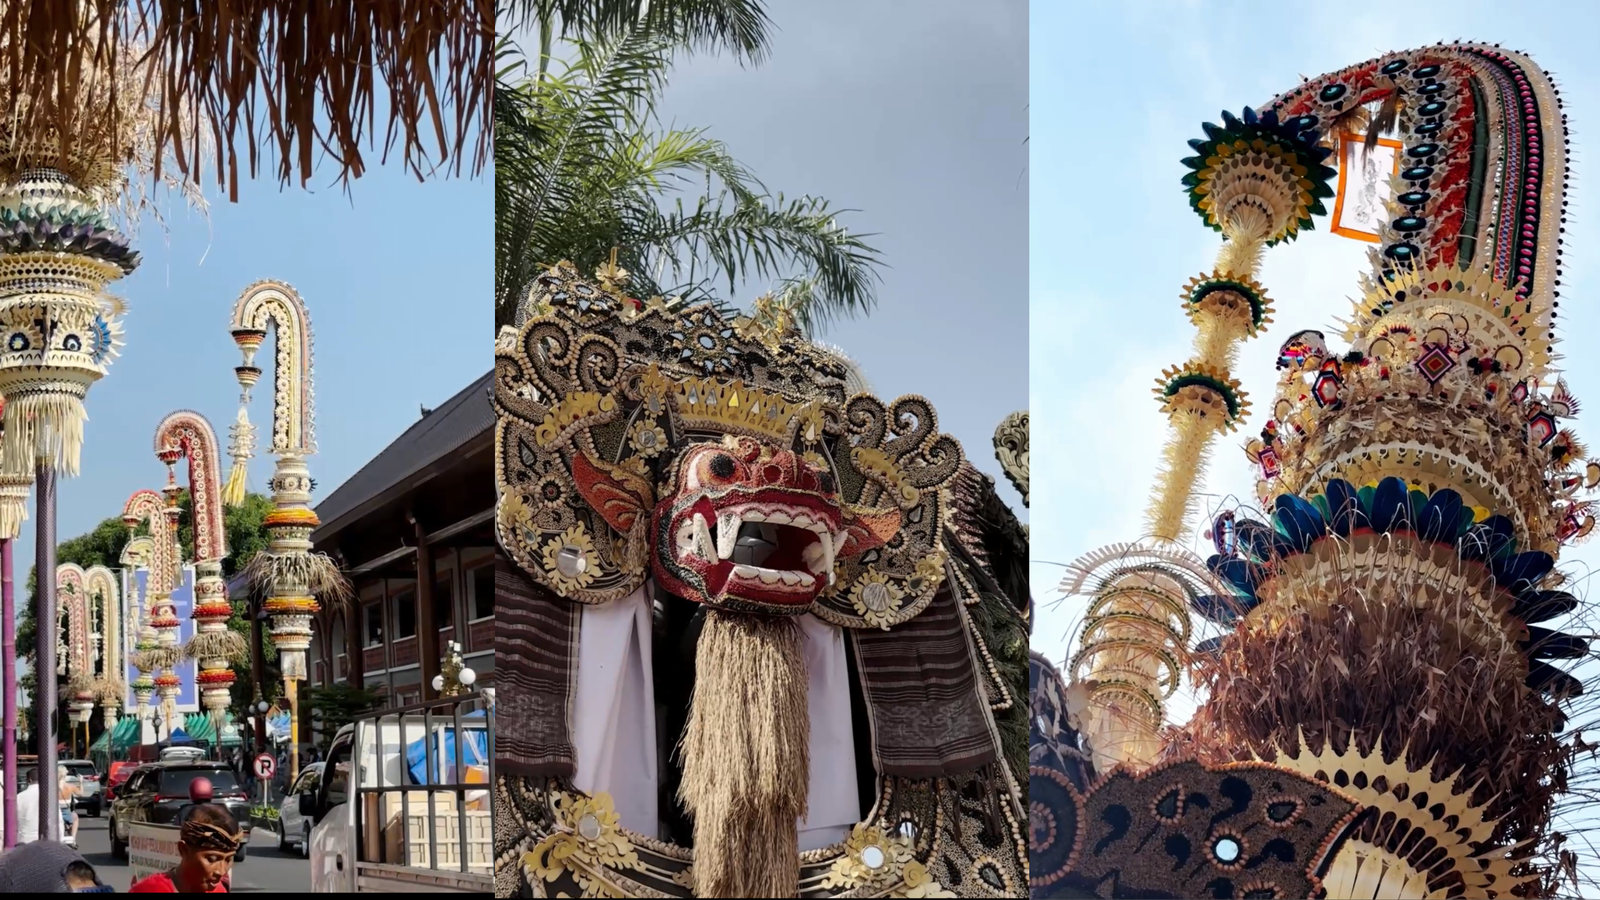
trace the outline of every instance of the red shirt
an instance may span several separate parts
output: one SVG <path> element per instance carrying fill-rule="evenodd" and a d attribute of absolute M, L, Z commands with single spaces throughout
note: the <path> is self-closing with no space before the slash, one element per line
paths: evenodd
<path fill-rule="evenodd" d="M 128 892 L 179 892 L 170 873 L 158 873 L 149 876 L 131 886 Z M 219 883 L 210 892 L 228 892 L 227 879 Z"/>

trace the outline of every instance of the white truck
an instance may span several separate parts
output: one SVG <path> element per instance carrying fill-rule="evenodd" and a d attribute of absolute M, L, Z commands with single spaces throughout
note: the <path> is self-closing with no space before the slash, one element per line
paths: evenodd
<path fill-rule="evenodd" d="M 449 697 L 367 715 L 338 730 L 316 789 L 298 796 L 301 814 L 314 823 L 310 838 L 311 881 L 314 892 L 493 892 L 491 783 L 493 752 L 492 691 Z"/>

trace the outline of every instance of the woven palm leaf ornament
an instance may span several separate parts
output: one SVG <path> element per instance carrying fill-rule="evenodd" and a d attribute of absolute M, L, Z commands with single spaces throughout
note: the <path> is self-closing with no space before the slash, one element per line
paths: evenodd
<path fill-rule="evenodd" d="M 1554 802 L 1569 777 L 1563 702 L 1585 689 L 1559 662 L 1587 655 L 1588 642 L 1558 624 L 1580 606 L 1555 566 L 1562 546 L 1586 538 L 1596 523 L 1588 491 L 1600 484 L 1600 470 L 1563 422 L 1579 410 L 1569 387 L 1551 372 L 1567 154 L 1565 123 L 1550 77 L 1522 55 L 1486 45 L 1453 44 L 1388 55 L 1305 82 L 1255 113 L 1207 127 L 1183 184 L 1206 225 L 1227 232 L 1229 204 L 1261 208 L 1226 181 L 1235 168 L 1280 165 L 1284 152 L 1249 129 L 1294 135 L 1308 165 L 1295 213 L 1302 230 L 1326 195 L 1328 145 L 1370 123 L 1398 131 L 1401 158 L 1382 229 L 1337 350 L 1324 331 L 1296 331 L 1282 342 L 1270 414 L 1245 447 L 1265 515 L 1225 511 L 1208 528 L 1215 551 L 1207 561 L 1165 562 L 1186 574 L 1177 591 L 1142 593 L 1146 605 L 1091 605 L 1082 650 L 1065 689 L 1081 729 L 1057 729 L 1048 759 L 1072 759 L 1091 780 L 1119 761 L 1137 772 L 1163 755 L 1192 754 L 1209 767 L 1256 760 L 1318 783 L 1363 810 L 1315 874 L 1327 897 L 1499 897 L 1552 895 L 1573 863 L 1553 831 Z M 1148 727 L 1119 734 L 1096 728 L 1097 693 L 1122 697 L 1158 730 L 1161 695 L 1187 661 L 1202 703 L 1182 731 L 1154 740 Z M 1152 549 L 1142 543 L 1085 557 L 1064 587 L 1099 598 L 1127 587 L 1111 576 Z M 1156 522 L 1181 522 L 1189 501 L 1169 472 L 1160 483 Z M 1205 383 L 1229 412 L 1227 379 L 1190 364 L 1169 377 Z M 1192 613 L 1224 628 L 1224 635 L 1189 647 Z M 1143 612 L 1141 657 L 1112 629 Z M 1241 272 L 1220 269 L 1185 291 L 1191 298 L 1225 275 L 1248 304 Z M 1033 884 L 1046 896 L 1078 877 L 1059 866 L 1060 875 Z"/>

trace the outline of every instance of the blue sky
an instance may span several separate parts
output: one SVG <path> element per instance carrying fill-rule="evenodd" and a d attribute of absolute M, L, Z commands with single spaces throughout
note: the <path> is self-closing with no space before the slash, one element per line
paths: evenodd
<path fill-rule="evenodd" d="M 308 461 L 321 500 L 418 418 L 420 405 L 434 407 L 491 366 L 492 172 L 477 180 L 434 180 L 421 185 L 396 165 L 372 168 L 345 193 L 338 185 L 313 181 L 311 190 L 281 189 L 271 180 L 243 184 L 238 204 L 213 192 L 208 217 L 179 207 L 167 212 L 167 231 L 147 219 L 135 240 L 144 262 L 134 274 L 110 287 L 128 302 L 123 353 L 90 392 L 81 474 L 58 484 L 58 540 L 80 535 L 108 516 L 119 516 L 127 496 L 142 488 L 160 489 L 167 470 L 153 454 L 154 432 L 162 417 L 178 409 L 193 409 L 209 419 L 225 452 L 228 428 L 237 412 L 239 388 L 232 370 L 241 360 L 228 331 L 233 305 L 247 284 L 267 277 L 294 285 L 308 306 L 314 333 L 314 386 L 319 453 Z M 264 445 L 271 415 L 271 337 L 256 358 L 265 371 L 249 412 Z M 36 552 L 31 518 L 14 552 L 19 601 Z M 273 458 L 259 449 L 251 468 L 251 489 L 264 493 Z M 179 483 L 186 483 L 187 467 L 180 462 Z"/>
<path fill-rule="evenodd" d="M 853 230 L 870 233 L 885 262 L 877 309 L 867 318 L 843 321 L 821 336 L 860 362 L 875 393 L 886 400 L 914 392 L 930 399 L 938 412 L 941 429 L 960 439 L 971 462 L 998 480 L 1003 498 L 1026 520 L 1027 513 L 993 457 L 992 431 L 1007 414 L 1028 405 L 1027 385 L 1028 17 L 1025 3 L 974 4 L 966 0 L 924 0 L 910 16 L 906 6 L 837 0 L 773 0 L 768 9 L 775 26 L 771 58 L 762 67 L 745 70 L 730 58 L 701 55 L 682 61 L 671 71 L 659 111 L 664 124 L 705 128 L 775 192 L 824 196 L 837 208 L 859 210 L 841 218 Z M 735 299 L 744 305 L 769 285 L 743 285 Z"/>
<path fill-rule="evenodd" d="M 1567 382 L 1592 413 L 1600 402 L 1600 359 L 1581 340 L 1600 333 L 1600 310 L 1586 301 L 1599 287 L 1593 255 L 1600 229 L 1588 136 L 1600 132 L 1600 62 L 1594 54 L 1594 7 L 1582 4 L 1455 2 L 1431 17 L 1402 15 L 1393 3 L 1349 2 L 1302 12 L 1278 3 L 1078 2 L 1033 4 L 1031 22 L 1030 382 L 1033 430 L 1042 438 L 1031 541 L 1033 589 L 1042 609 L 1033 645 L 1058 662 L 1070 654 L 1069 635 L 1083 613 L 1080 600 L 1057 604 L 1060 566 L 1108 542 L 1137 540 L 1167 427 L 1149 391 L 1162 368 L 1189 358 L 1194 334 L 1176 299 L 1185 281 L 1212 266 L 1220 240 L 1189 208 L 1179 182 L 1188 141 L 1223 110 L 1261 105 L 1305 76 L 1316 76 L 1389 52 L 1458 39 L 1495 43 L 1524 52 L 1555 75 L 1572 129 L 1572 179 L 1561 292 L 1580 301 L 1562 305 L 1559 323 Z M 1278 310 L 1271 330 L 1245 346 L 1235 373 L 1258 404 L 1240 432 L 1215 443 L 1202 508 L 1216 509 L 1227 496 L 1253 501 L 1253 480 L 1241 445 L 1263 422 L 1262 398 L 1271 396 L 1276 348 L 1295 329 L 1326 328 L 1347 312 L 1368 245 L 1329 234 L 1323 219 L 1295 243 L 1267 251 L 1260 278 Z M 1579 581 L 1600 559 L 1600 545 L 1592 543 L 1565 553 L 1562 566 Z M 1594 446 L 1600 432 L 1581 415 L 1575 427 Z"/>

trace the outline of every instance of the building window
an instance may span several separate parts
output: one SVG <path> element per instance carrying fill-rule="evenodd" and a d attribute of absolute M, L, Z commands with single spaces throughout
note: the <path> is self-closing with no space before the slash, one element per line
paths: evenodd
<path fill-rule="evenodd" d="M 476 620 L 494 616 L 494 565 L 490 564 L 472 570 L 471 577 L 472 599 L 472 618 Z"/>
<path fill-rule="evenodd" d="M 383 636 L 382 613 L 381 603 L 363 606 L 363 616 L 365 623 L 366 647 L 374 647 L 381 646 L 384 640 Z"/>
<path fill-rule="evenodd" d="M 394 597 L 395 619 L 395 640 L 415 636 L 417 632 L 417 615 L 415 586 L 410 586 L 398 592 Z"/>
<path fill-rule="evenodd" d="M 437 576 L 434 585 L 433 604 L 435 629 L 440 630 L 452 627 L 454 620 L 454 571 L 448 571 Z"/>

